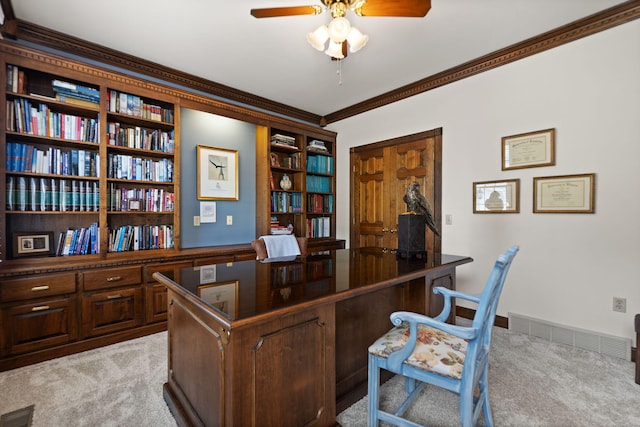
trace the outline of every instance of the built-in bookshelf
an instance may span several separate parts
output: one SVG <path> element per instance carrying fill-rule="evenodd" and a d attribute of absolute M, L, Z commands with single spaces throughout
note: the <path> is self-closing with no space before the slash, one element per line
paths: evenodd
<path fill-rule="evenodd" d="M 257 127 L 257 145 L 259 154 L 258 159 L 266 158 L 267 168 L 258 164 L 257 185 L 257 222 L 256 227 L 258 235 L 292 233 L 297 236 L 321 239 L 335 239 L 335 133 L 326 131 L 290 128 L 286 126 L 280 127 Z M 264 182 L 268 182 L 269 187 L 261 191 L 264 186 Z M 268 211 L 261 211 L 262 206 L 269 207 Z M 269 194 L 268 199 L 260 195 Z"/>
<path fill-rule="evenodd" d="M 149 89 L 149 84 L 137 91 L 106 74 L 97 76 L 17 57 L 4 60 L 2 65 L 6 78 L 3 90 L 5 125 L 2 146 L 5 168 L 1 175 L 5 191 L 1 201 L 3 219 L 0 261 L 35 256 L 65 256 L 98 255 L 104 259 L 108 253 L 177 248 L 175 227 L 178 223 L 176 208 L 177 177 L 176 99 Z"/>

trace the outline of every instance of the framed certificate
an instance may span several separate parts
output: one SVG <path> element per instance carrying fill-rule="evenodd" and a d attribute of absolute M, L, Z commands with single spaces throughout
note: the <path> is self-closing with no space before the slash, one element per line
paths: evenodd
<path fill-rule="evenodd" d="M 509 136 L 502 138 L 502 170 L 507 170 L 555 165 L 555 129 L 548 129 L 539 131 Z"/>
<path fill-rule="evenodd" d="M 534 178 L 533 207 L 533 213 L 595 213 L 594 201 L 595 193 L 595 174 L 590 174 L 570 175 L 547 177 L 540 177 Z"/>

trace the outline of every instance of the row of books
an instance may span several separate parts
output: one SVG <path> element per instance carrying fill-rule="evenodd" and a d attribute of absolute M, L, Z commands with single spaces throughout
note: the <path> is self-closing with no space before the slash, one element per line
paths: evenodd
<path fill-rule="evenodd" d="M 23 94 L 27 94 L 27 78 L 25 72 L 21 70 L 15 65 L 7 64 L 6 69 L 6 91 L 11 92 Z"/>
<path fill-rule="evenodd" d="M 311 218 L 307 219 L 307 237 L 316 238 L 330 237 L 331 233 L 331 219 L 328 217 L 318 217 L 316 218 Z"/>
<path fill-rule="evenodd" d="M 56 252 L 56 256 L 68 256 L 79 255 L 96 254 L 100 252 L 99 243 L 99 228 L 97 222 L 93 222 L 88 228 L 70 229 L 65 232 L 60 232 Z"/>
<path fill-rule="evenodd" d="M 110 89 L 107 93 L 107 101 L 108 111 L 114 113 L 123 114 L 144 119 L 169 123 L 174 123 L 174 111 L 158 105 L 148 104 L 145 100 L 138 96 Z"/>
<path fill-rule="evenodd" d="M 173 225 L 126 225 L 109 230 L 109 252 L 119 252 L 143 250 L 158 249 L 168 249 L 173 248 L 174 244 Z"/>
<path fill-rule="evenodd" d="M 170 153 L 173 153 L 175 148 L 174 135 L 174 131 L 168 132 L 160 130 L 155 130 L 136 127 L 125 127 L 117 122 L 108 122 L 107 126 L 108 134 L 108 141 L 109 145 Z"/>
<path fill-rule="evenodd" d="M 88 101 L 97 105 L 99 104 L 100 98 L 100 92 L 98 89 L 65 81 L 54 79 L 52 82 L 53 92 L 60 96 Z"/>
<path fill-rule="evenodd" d="M 334 171 L 334 158 L 330 156 L 318 155 L 307 155 L 307 172 L 318 173 L 322 173 L 329 174 L 333 175 Z"/>
<path fill-rule="evenodd" d="M 174 193 L 160 188 L 119 188 L 114 183 L 110 183 L 107 203 L 108 211 L 115 212 L 137 211 L 146 212 L 173 212 L 175 203 Z"/>
<path fill-rule="evenodd" d="M 322 176 L 309 176 L 309 174 L 306 178 L 306 188 L 307 192 L 322 192 L 327 193 L 331 192 L 331 178 Z"/>
<path fill-rule="evenodd" d="M 332 213 L 334 208 L 333 207 L 334 202 L 333 195 L 329 194 L 328 195 L 316 194 L 307 194 L 307 213 Z"/>
<path fill-rule="evenodd" d="M 291 155 L 284 155 L 273 152 L 270 155 L 270 162 L 272 167 L 283 167 L 293 169 L 301 169 L 301 153 L 299 152 L 292 153 Z"/>
<path fill-rule="evenodd" d="M 48 105 L 44 103 L 32 104 L 29 100 L 22 98 L 6 101 L 6 112 L 7 130 L 26 134 L 86 142 L 99 142 L 100 131 L 99 126 L 99 112 L 95 118 L 79 116 L 52 111 Z"/>
<path fill-rule="evenodd" d="M 7 176 L 6 181 L 6 211 L 22 211 L 45 212 L 49 211 L 72 212 L 98 212 L 100 199 L 98 182 L 70 179 L 23 177 Z"/>
<path fill-rule="evenodd" d="M 271 191 L 271 211 L 281 213 L 297 213 L 302 212 L 302 194 L 298 192 L 289 192 Z"/>
<path fill-rule="evenodd" d="M 135 157 L 134 156 L 109 153 L 107 161 L 108 178 L 143 181 L 164 182 L 168 183 L 173 182 L 173 172 L 174 168 L 173 161 L 169 159 L 161 159 L 157 160 Z"/>
<path fill-rule="evenodd" d="M 10 141 L 6 145 L 6 171 L 13 172 L 22 172 L 84 177 L 99 177 L 99 172 L 100 156 L 98 152 L 86 150 L 64 150 L 50 146 L 44 150 L 32 145 Z"/>

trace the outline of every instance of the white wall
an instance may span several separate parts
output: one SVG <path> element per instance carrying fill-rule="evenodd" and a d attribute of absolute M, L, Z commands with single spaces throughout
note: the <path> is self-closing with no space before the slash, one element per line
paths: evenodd
<path fill-rule="evenodd" d="M 520 244 L 521 250 L 514 262 L 498 308 L 498 315 L 505 316 L 512 312 L 584 329 L 635 339 L 633 319 L 640 309 L 640 22 L 636 20 L 546 52 L 402 101 L 332 124 L 330 128 L 338 132 L 338 182 L 341 189 L 349 188 L 349 148 L 439 127 L 443 127 L 443 215 L 453 215 L 453 225 L 443 225 L 443 252 L 472 256 L 475 261 L 458 269 L 458 289 L 467 292 L 480 292 L 497 255 L 513 244 Z M 596 173 L 596 214 L 532 214 L 532 177 L 582 173 Z M 556 129 L 556 165 L 501 172 L 501 137 L 548 128 Z M 520 214 L 472 214 L 472 181 L 521 178 Z M 337 197 L 337 238 L 349 239 L 349 193 L 339 190 Z M 613 296 L 627 298 L 627 314 L 612 312 Z"/>

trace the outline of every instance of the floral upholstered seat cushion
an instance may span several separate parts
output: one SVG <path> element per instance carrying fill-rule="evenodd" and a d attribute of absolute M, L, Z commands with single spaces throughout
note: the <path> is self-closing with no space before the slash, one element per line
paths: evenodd
<path fill-rule="evenodd" d="M 403 362 L 418 368 L 456 379 L 461 379 L 467 348 L 467 341 L 426 325 L 418 325 L 418 337 L 415 349 L 409 358 Z M 369 347 L 369 353 L 381 357 L 388 357 L 391 353 L 404 347 L 409 340 L 409 324 L 405 322 L 389 331 Z"/>

